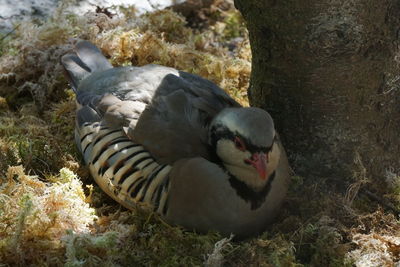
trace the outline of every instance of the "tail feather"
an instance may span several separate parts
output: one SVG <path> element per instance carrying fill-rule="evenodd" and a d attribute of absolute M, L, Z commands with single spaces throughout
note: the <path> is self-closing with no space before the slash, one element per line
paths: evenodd
<path fill-rule="evenodd" d="M 77 89 L 79 82 L 89 75 L 91 71 L 89 67 L 86 66 L 76 54 L 71 53 L 64 55 L 61 59 L 61 61 L 64 67 L 65 71 L 65 76 L 76 93 Z"/>
<path fill-rule="evenodd" d="M 112 66 L 97 47 L 91 43 L 87 41 L 81 41 L 76 44 L 75 50 L 76 49 L 77 56 L 90 68 L 91 72 L 100 71 L 112 68 Z"/>
<path fill-rule="evenodd" d="M 80 82 L 82 80 L 94 72 L 101 71 L 112 68 L 112 66 L 97 47 L 91 43 L 87 41 L 81 41 L 76 44 L 74 52 L 69 53 L 65 55 L 61 58 L 61 62 L 64 67 L 66 77 L 76 93 Z"/>

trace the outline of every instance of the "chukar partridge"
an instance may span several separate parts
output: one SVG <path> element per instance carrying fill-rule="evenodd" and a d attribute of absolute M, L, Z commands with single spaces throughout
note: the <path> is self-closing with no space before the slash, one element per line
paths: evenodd
<path fill-rule="evenodd" d="M 75 139 L 93 178 L 106 193 L 128 209 L 142 203 L 148 204 L 168 222 L 201 232 L 216 230 L 225 235 L 234 234 L 239 238 L 259 233 L 273 220 L 285 196 L 289 181 L 289 168 L 285 152 L 280 142 L 271 117 L 266 111 L 253 107 L 242 107 L 215 84 L 196 75 L 159 65 L 148 65 L 140 67 L 113 67 L 97 47 L 87 41 L 81 41 L 76 44 L 74 51 L 63 56 L 62 61 L 68 79 L 76 94 L 77 108 Z"/>

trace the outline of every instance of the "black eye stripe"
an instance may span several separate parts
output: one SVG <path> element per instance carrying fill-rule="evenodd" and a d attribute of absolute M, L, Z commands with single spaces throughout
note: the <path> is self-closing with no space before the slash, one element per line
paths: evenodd
<path fill-rule="evenodd" d="M 214 148 L 216 145 L 217 140 L 221 139 L 225 139 L 230 140 L 236 144 L 235 139 L 235 137 L 239 137 L 245 145 L 246 149 L 247 150 L 251 153 L 262 152 L 267 153 L 271 151 L 274 143 L 277 141 L 277 136 L 275 133 L 272 143 L 269 147 L 264 147 L 253 145 L 250 141 L 250 140 L 236 132 L 232 132 L 225 127 L 221 125 L 216 125 L 211 131 L 211 144 Z"/>
<path fill-rule="evenodd" d="M 236 135 L 233 140 L 234 143 L 236 147 L 240 149 L 241 150 L 245 150 L 247 146 L 246 145 L 241 138 L 242 137 L 240 137 Z"/>

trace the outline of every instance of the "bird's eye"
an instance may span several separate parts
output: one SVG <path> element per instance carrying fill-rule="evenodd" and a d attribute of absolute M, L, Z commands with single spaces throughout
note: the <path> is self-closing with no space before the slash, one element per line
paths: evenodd
<path fill-rule="evenodd" d="M 236 148 L 242 151 L 245 151 L 246 149 L 244 142 L 238 137 L 235 137 L 234 141 Z"/>

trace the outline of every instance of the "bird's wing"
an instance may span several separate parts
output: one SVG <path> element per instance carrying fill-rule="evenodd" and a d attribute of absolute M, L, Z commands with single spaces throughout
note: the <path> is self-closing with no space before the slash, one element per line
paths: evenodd
<path fill-rule="evenodd" d="M 147 105 L 135 127 L 130 127 L 128 135 L 148 149 L 160 162 L 171 164 L 178 159 L 199 156 L 206 158 L 210 158 L 209 152 L 208 135 L 208 126 L 213 117 L 222 109 L 226 107 L 237 106 L 239 105 L 224 92 L 214 84 L 197 76 L 182 72 L 177 75 L 173 74 L 167 74 L 157 88 L 150 104 Z"/>
<path fill-rule="evenodd" d="M 209 158 L 209 152 L 207 127 L 212 118 L 224 107 L 241 106 L 215 84 L 198 76 L 167 67 L 156 65 L 148 65 L 141 67 L 123 67 L 113 68 L 95 46 L 85 41 L 77 44 L 75 53 L 70 53 L 63 57 L 63 63 L 69 74 L 69 79 L 76 89 L 77 101 L 81 106 L 88 106 L 100 116 L 101 120 L 112 128 L 122 128 L 136 142 L 143 145 L 160 163 L 171 163 L 181 158 L 199 156 Z M 86 118 L 78 116 L 78 122 L 83 123 Z"/>

